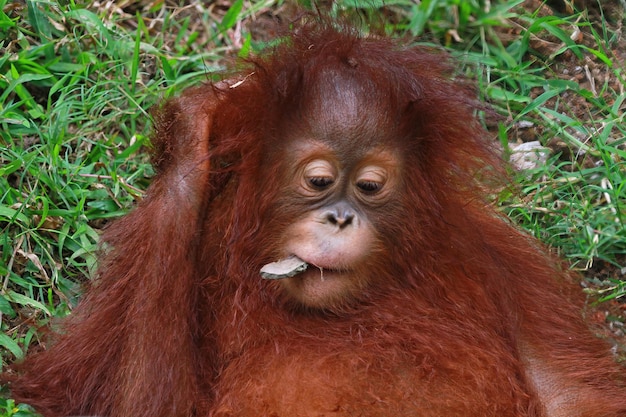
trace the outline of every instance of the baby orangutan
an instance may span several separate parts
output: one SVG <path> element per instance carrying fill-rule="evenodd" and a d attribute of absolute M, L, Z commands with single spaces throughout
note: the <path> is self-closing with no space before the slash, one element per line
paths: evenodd
<path fill-rule="evenodd" d="M 267 54 L 256 57 L 238 78 L 193 88 L 165 104 L 155 113 L 154 162 L 157 173 L 144 201 L 132 212 L 110 226 L 104 235 L 105 249 L 94 283 L 47 350 L 30 356 L 11 371 L 13 398 L 33 405 L 46 417 L 81 415 L 116 417 L 296 416 L 431 417 L 626 417 L 626 389 L 622 369 L 613 362 L 607 344 L 593 336 L 581 317 L 582 299 L 567 270 L 536 241 L 517 230 L 491 206 L 486 196 L 499 185 L 500 162 L 475 117 L 474 89 L 454 77 L 444 54 L 381 37 L 365 36 L 324 23 L 306 23 Z"/>

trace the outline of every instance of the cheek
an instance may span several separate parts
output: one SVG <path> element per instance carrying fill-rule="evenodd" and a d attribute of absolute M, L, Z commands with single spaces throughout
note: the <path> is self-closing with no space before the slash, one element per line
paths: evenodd
<path fill-rule="evenodd" d="M 314 213 L 288 227 L 285 236 L 285 250 L 289 255 L 294 254 L 312 265 L 326 269 L 352 270 L 357 269 L 370 256 L 376 240 L 374 232 L 370 223 L 361 218 L 352 224 L 342 228 L 322 220 L 318 214 Z"/>

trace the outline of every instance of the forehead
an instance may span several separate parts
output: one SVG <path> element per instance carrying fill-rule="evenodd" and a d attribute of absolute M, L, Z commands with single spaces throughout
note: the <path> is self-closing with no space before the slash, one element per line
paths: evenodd
<path fill-rule="evenodd" d="M 382 89 L 371 80 L 360 75 L 355 68 L 330 68 L 318 72 L 313 79 L 308 80 L 301 97 L 301 110 L 298 115 L 304 123 L 297 123 L 304 127 L 304 133 L 312 139 L 322 142 L 337 150 L 348 147 L 354 152 L 359 147 L 372 148 L 384 142 L 389 142 L 390 138 L 395 132 L 393 120 L 397 111 L 392 104 L 389 92 Z"/>

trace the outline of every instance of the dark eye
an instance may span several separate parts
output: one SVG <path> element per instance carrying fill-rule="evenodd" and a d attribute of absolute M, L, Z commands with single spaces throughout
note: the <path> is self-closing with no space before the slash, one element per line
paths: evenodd
<path fill-rule="evenodd" d="M 304 168 L 302 179 L 302 184 L 305 191 L 316 193 L 327 189 L 334 184 L 336 177 L 336 171 L 331 162 L 325 159 L 316 159 L 309 162 Z"/>
<path fill-rule="evenodd" d="M 381 191 L 388 179 L 388 171 L 383 167 L 376 165 L 366 165 L 358 173 L 355 183 L 356 188 L 363 194 L 368 195 L 374 195 Z"/>
<path fill-rule="evenodd" d="M 318 189 L 324 189 L 333 184 L 333 179 L 328 177 L 312 177 L 308 179 L 309 184 Z"/>
<path fill-rule="evenodd" d="M 383 184 L 373 181 L 360 181 L 357 183 L 357 187 L 363 192 L 370 194 L 376 193 L 377 192 L 382 188 Z"/>

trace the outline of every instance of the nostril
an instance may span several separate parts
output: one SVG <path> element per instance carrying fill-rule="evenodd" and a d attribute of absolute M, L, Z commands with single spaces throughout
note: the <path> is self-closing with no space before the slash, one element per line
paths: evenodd
<path fill-rule="evenodd" d="M 347 226 L 353 223 L 355 216 L 355 214 L 348 208 L 337 207 L 332 209 L 327 212 L 325 217 L 327 222 L 331 224 L 336 226 L 343 227 Z"/>
<path fill-rule="evenodd" d="M 339 218 L 338 221 L 341 225 L 347 225 L 351 224 L 354 217 L 354 214 L 345 214 L 344 216 Z"/>
<path fill-rule="evenodd" d="M 334 225 L 340 225 L 349 224 L 352 220 L 352 216 L 337 216 L 332 214 L 328 214 L 327 218 L 328 222 Z"/>

